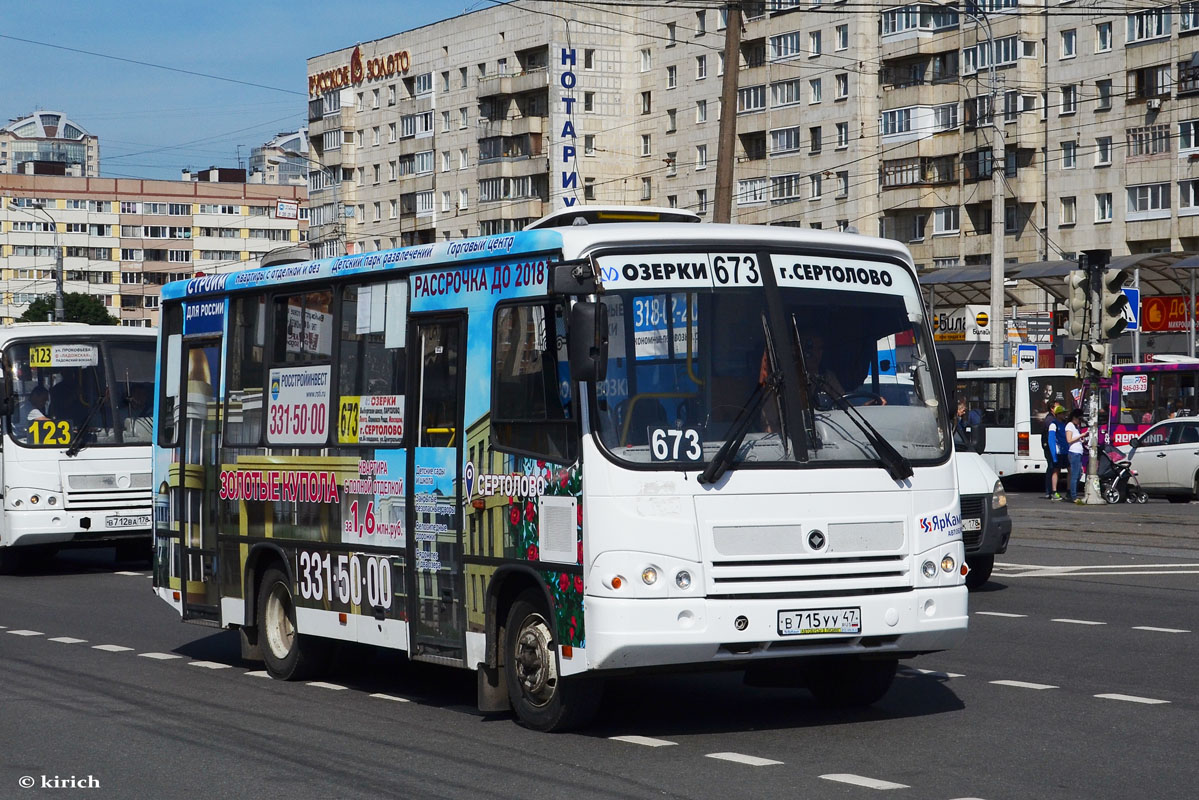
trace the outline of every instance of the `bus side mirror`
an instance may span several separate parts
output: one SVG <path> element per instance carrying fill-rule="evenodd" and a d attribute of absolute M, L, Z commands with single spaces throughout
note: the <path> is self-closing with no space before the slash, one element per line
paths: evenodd
<path fill-rule="evenodd" d="M 572 380 L 579 381 L 600 381 L 605 378 L 608 356 L 608 315 L 606 305 L 592 301 L 579 301 L 574 304 L 571 310 L 568 350 Z"/>
<path fill-rule="evenodd" d="M 956 360 L 953 353 L 946 349 L 938 348 L 936 352 L 943 387 L 946 406 L 946 412 L 952 424 L 957 409 L 952 406 L 956 392 L 957 380 Z"/>

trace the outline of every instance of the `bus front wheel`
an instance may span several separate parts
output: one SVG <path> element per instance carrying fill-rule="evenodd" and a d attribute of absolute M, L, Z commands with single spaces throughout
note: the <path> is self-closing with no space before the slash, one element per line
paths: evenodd
<path fill-rule="evenodd" d="M 296 624 L 296 611 L 289 579 L 282 570 L 272 567 L 266 571 L 259 589 L 257 607 L 258 640 L 267 671 L 274 678 L 284 680 L 298 680 L 312 676 L 326 668 L 330 652 L 330 643 L 299 633 Z"/>
<path fill-rule="evenodd" d="M 600 682 L 580 676 L 562 677 L 559 672 L 556 652 L 557 648 L 549 614 L 544 611 L 545 602 L 536 591 L 530 590 L 520 595 L 510 609 L 504 634 L 504 674 L 510 701 L 520 722 L 531 729 L 542 731 L 562 731 L 585 725 L 598 710 L 602 689 Z"/>

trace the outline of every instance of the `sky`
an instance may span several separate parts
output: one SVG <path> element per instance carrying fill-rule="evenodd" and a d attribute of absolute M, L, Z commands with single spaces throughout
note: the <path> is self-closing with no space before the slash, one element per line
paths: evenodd
<path fill-rule="evenodd" d="M 178 180 L 182 170 L 237 166 L 239 153 L 244 167 L 251 150 L 280 132 L 294 131 L 307 123 L 307 58 L 493 5 L 493 0 L 422 0 L 306 2 L 208 0 L 198 3 L 86 0 L 0 0 L 0 126 L 38 110 L 59 111 L 100 140 L 101 176 Z M 213 76 L 207 77 L 162 69 L 149 64 Z"/>

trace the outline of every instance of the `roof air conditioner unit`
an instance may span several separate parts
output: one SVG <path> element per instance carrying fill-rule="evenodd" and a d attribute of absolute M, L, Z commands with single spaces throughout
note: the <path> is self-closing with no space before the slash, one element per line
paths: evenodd
<path fill-rule="evenodd" d="M 1163 101 L 1159 98 L 1152 98 L 1147 100 L 1147 105 L 1148 109 L 1155 111 L 1160 110 Z"/>

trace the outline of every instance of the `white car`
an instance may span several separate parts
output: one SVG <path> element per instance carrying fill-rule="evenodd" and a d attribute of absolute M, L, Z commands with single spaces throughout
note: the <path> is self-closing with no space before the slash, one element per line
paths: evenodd
<path fill-rule="evenodd" d="M 1132 468 L 1136 470 L 1141 490 L 1151 496 L 1166 497 L 1172 502 L 1188 502 L 1193 499 L 1199 499 L 1199 415 L 1162 420 L 1131 441 L 1130 457 Z"/>

